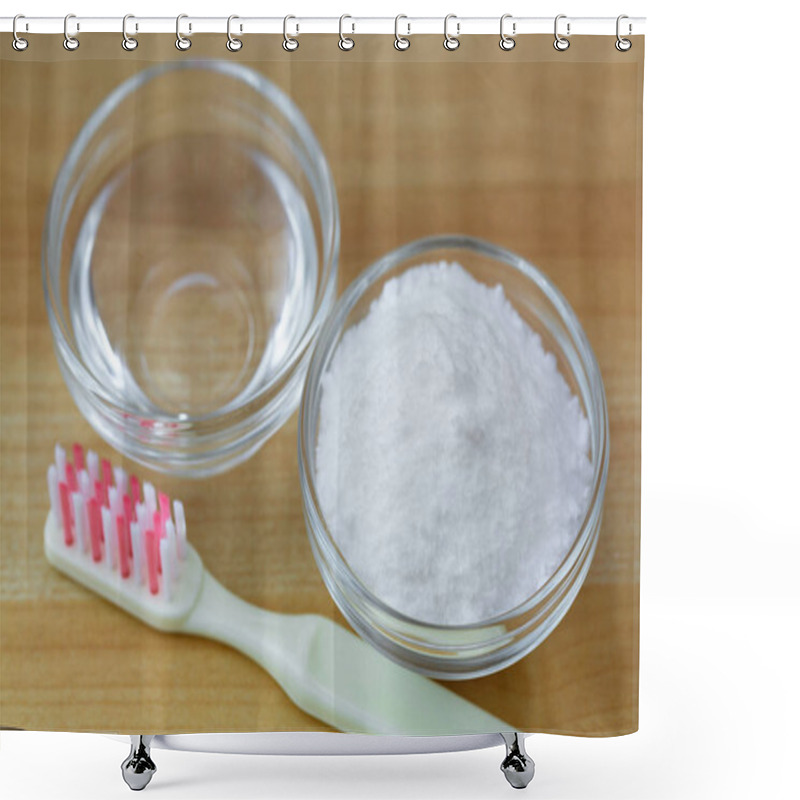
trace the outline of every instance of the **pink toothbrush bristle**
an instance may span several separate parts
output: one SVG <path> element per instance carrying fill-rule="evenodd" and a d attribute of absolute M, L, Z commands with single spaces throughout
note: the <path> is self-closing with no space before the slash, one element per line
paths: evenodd
<path fill-rule="evenodd" d="M 150 519 L 152 519 L 152 515 L 157 511 L 156 496 L 155 489 L 149 482 L 145 482 L 143 486 L 144 504 Z"/>
<path fill-rule="evenodd" d="M 186 528 L 185 515 L 183 505 L 180 501 L 175 501 L 174 505 L 175 521 L 175 525 L 177 537 L 177 551 L 179 560 L 184 560 L 186 556 Z"/>
<path fill-rule="evenodd" d="M 137 586 L 144 580 L 142 541 L 139 524 L 135 522 L 129 526 L 130 539 L 133 555 L 132 562 L 133 566 L 134 580 Z"/>
<path fill-rule="evenodd" d="M 147 515 L 145 507 L 142 503 L 137 503 L 134 508 L 134 514 L 136 521 L 140 523 L 144 529 L 148 527 L 147 522 Z"/>
<path fill-rule="evenodd" d="M 99 460 L 97 454 L 93 451 L 89 449 L 87 456 L 87 470 L 93 483 L 99 479 Z"/>
<path fill-rule="evenodd" d="M 171 504 L 170 496 L 124 471 L 121 467 L 113 468 L 108 458 L 100 460 L 96 453 L 76 443 L 72 445 L 72 462 L 67 460 L 67 452 L 58 444 L 55 449 L 55 463 L 48 468 L 47 480 L 51 511 L 63 534 L 63 543 L 70 548 L 77 542 L 77 550 L 97 564 L 104 564 L 137 587 L 144 584 L 151 595 L 161 594 L 167 601 L 171 600 L 186 552 L 186 526 L 183 507 L 179 500 Z"/>
<path fill-rule="evenodd" d="M 116 489 L 122 494 L 127 492 L 127 475 L 125 471 L 122 467 L 114 467 L 113 472 Z"/>
<path fill-rule="evenodd" d="M 79 470 L 78 477 L 79 488 L 85 502 L 92 496 L 91 481 L 89 476 L 86 470 Z"/>
<path fill-rule="evenodd" d="M 170 502 L 170 498 L 165 492 L 158 492 L 159 509 L 163 520 L 165 521 L 171 519 Z"/>
<path fill-rule="evenodd" d="M 146 549 L 148 576 L 150 593 L 154 595 L 158 593 L 158 577 L 159 569 L 158 565 L 159 547 L 159 540 L 155 531 L 151 529 L 146 532 Z"/>
<path fill-rule="evenodd" d="M 139 480 L 135 475 L 131 475 L 129 479 L 130 483 L 130 494 L 132 503 L 134 507 L 139 503 L 141 499 L 140 490 L 140 484 Z"/>
<path fill-rule="evenodd" d="M 108 506 L 115 518 L 122 513 L 122 503 L 119 492 L 116 487 L 113 486 L 109 488 L 108 493 L 109 501 Z"/>
<path fill-rule="evenodd" d="M 103 459 L 101 463 L 102 467 L 102 484 L 107 496 L 108 489 L 113 485 L 113 477 L 111 464 L 107 459 Z"/>
<path fill-rule="evenodd" d="M 79 472 L 85 468 L 84 452 L 83 448 L 80 444 L 76 443 L 73 446 L 73 458 L 75 469 Z"/>
<path fill-rule="evenodd" d="M 106 507 L 101 507 L 101 514 L 103 538 L 105 552 L 104 553 L 107 566 L 113 570 L 117 563 L 116 546 L 116 533 L 114 529 L 115 525 L 110 510 Z"/>
<path fill-rule="evenodd" d="M 134 519 L 134 513 L 131 498 L 127 493 L 123 497 L 123 508 L 126 524 L 129 528 Z M 132 544 L 129 537 L 129 554 L 132 558 L 133 554 Z"/>
<path fill-rule="evenodd" d="M 177 535 L 175 526 L 172 520 L 168 520 L 165 526 L 165 539 L 170 542 L 170 551 L 173 562 L 170 569 L 175 569 L 177 565 Z"/>
<path fill-rule="evenodd" d="M 160 560 L 163 567 L 163 573 L 162 588 L 165 599 L 170 601 L 172 592 L 172 575 L 171 542 L 165 538 L 160 540 L 159 549 Z"/>
<path fill-rule="evenodd" d="M 118 549 L 120 569 L 120 573 L 123 578 L 128 578 L 130 574 L 130 543 L 128 526 L 123 516 L 118 516 L 116 520 L 118 540 Z"/>
<path fill-rule="evenodd" d="M 74 467 L 72 463 L 67 463 L 66 468 L 67 484 L 70 490 L 70 492 L 74 492 L 78 490 L 78 482 L 76 472 Z"/>
<path fill-rule="evenodd" d="M 56 445 L 55 450 L 55 463 L 59 480 L 60 481 L 66 481 L 66 452 L 60 445 Z"/>
<path fill-rule="evenodd" d="M 158 543 L 164 537 L 161 513 L 156 511 L 153 515 L 153 531 L 155 535 Z M 156 555 L 157 564 L 159 573 L 163 572 L 160 551 L 160 545 L 159 543 Z"/>
<path fill-rule="evenodd" d="M 66 483 L 60 481 L 59 487 L 62 517 L 62 524 L 64 535 L 64 540 L 66 545 L 71 546 L 74 541 L 72 515 L 69 488 Z"/>
<path fill-rule="evenodd" d="M 100 506 L 97 498 L 93 497 L 88 501 L 88 506 L 90 529 L 90 538 L 92 557 L 95 562 L 100 562 L 102 559 L 102 520 Z"/>
<path fill-rule="evenodd" d="M 81 492 L 73 492 L 71 495 L 71 506 L 75 537 L 78 547 L 81 551 L 85 550 L 86 536 L 84 502 Z"/>
<path fill-rule="evenodd" d="M 130 523 L 122 517 L 123 520 L 125 533 L 125 542 L 127 546 L 127 558 L 129 563 L 132 558 L 133 554 L 130 527 Z"/>

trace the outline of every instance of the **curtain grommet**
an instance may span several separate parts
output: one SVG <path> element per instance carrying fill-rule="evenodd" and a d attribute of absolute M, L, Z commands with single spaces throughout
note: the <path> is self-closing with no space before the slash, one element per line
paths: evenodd
<path fill-rule="evenodd" d="M 456 14 L 447 14 L 444 20 L 444 38 L 443 45 L 445 49 L 451 52 L 457 50 L 460 45 L 459 34 L 460 36 L 460 22 L 459 22 Z M 449 33 L 448 27 L 450 19 L 456 19 L 456 32 L 455 36 Z"/>
<path fill-rule="evenodd" d="M 130 14 L 126 14 L 123 18 L 122 25 L 122 40 L 121 45 L 124 50 L 130 52 L 136 49 L 139 43 L 137 38 L 129 35 L 127 32 L 127 23 L 129 19 L 135 19 L 134 15 Z M 135 25 L 135 30 L 138 30 L 138 24 Z"/>
<path fill-rule="evenodd" d="M 70 18 L 71 19 L 75 19 L 77 15 L 69 13 L 64 17 L 64 36 L 63 47 L 68 51 L 73 52 L 78 49 L 80 43 L 77 37 L 70 34 L 68 28 Z M 79 23 L 76 23 L 76 32 L 80 31 Z"/>
<path fill-rule="evenodd" d="M 283 36 L 284 40 L 282 44 L 284 50 L 288 52 L 295 52 L 299 47 L 299 40 L 296 35 L 291 37 L 288 32 L 288 24 L 289 20 L 296 20 L 296 17 L 292 15 L 288 15 L 284 17 L 283 28 Z M 299 33 L 299 24 L 296 23 L 296 32 Z"/>
<path fill-rule="evenodd" d="M 566 51 L 570 45 L 570 41 L 559 33 L 559 21 L 568 17 L 564 14 L 560 14 L 555 17 L 554 24 L 554 47 L 557 51 L 562 52 Z M 570 22 L 568 21 L 566 25 L 566 36 L 570 36 Z"/>
<path fill-rule="evenodd" d="M 18 20 L 27 18 L 21 14 L 14 15 L 12 26 L 12 46 L 15 51 L 22 52 L 28 48 L 29 44 L 28 40 L 19 36 L 17 29 Z"/>
<path fill-rule="evenodd" d="M 395 21 L 395 38 L 394 45 L 395 49 L 402 52 L 408 50 L 411 45 L 411 42 L 409 37 L 411 33 L 410 28 L 410 22 L 407 22 L 407 34 L 405 38 L 399 35 L 399 23 L 402 18 L 408 20 L 407 15 L 401 14 L 396 16 Z"/>
<path fill-rule="evenodd" d="M 500 37 L 499 46 L 502 50 L 507 52 L 515 48 L 516 42 L 513 37 L 516 35 L 516 25 L 511 14 L 503 14 L 500 19 Z M 506 19 L 512 19 L 512 31 L 511 35 L 505 33 L 504 27 Z"/>
<path fill-rule="evenodd" d="M 616 38 L 615 47 L 620 52 L 628 52 L 632 47 L 632 42 L 630 39 L 622 37 L 620 31 L 620 24 L 622 20 L 630 18 L 626 15 L 621 15 L 617 17 L 616 24 Z M 629 22 L 628 29 L 629 27 L 628 34 L 630 36 L 632 28 Z"/>
<path fill-rule="evenodd" d="M 178 50 L 183 51 L 187 51 L 192 45 L 191 39 L 186 36 L 182 33 L 180 28 L 181 20 L 188 18 L 188 14 L 179 14 L 176 19 L 176 40 L 175 45 Z M 189 31 L 191 34 L 191 23 L 189 23 Z"/>
<path fill-rule="evenodd" d="M 343 32 L 343 25 L 345 20 L 348 19 L 353 20 L 352 16 L 348 14 L 343 14 L 339 20 L 339 39 L 338 46 L 343 51 L 348 52 L 354 48 L 355 42 L 352 37 L 346 37 Z M 352 23 L 352 32 L 355 32 L 355 23 Z"/>
<path fill-rule="evenodd" d="M 227 35 L 226 48 L 231 52 L 239 52 L 243 47 L 243 41 L 239 38 L 232 36 L 231 25 L 232 21 L 240 18 L 236 15 L 229 15 L 227 23 Z M 240 34 L 242 30 L 242 28 L 240 24 Z"/>

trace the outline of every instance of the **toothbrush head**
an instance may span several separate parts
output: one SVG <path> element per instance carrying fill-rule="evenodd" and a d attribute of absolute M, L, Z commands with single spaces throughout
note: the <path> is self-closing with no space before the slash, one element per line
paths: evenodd
<path fill-rule="evenodd" d="M 128 476 L 120 466 L 112 470 L 110 462 L 90 451 L 85 458 L 82 446 L 75 444 L 73 448 L 73 462 L 69 461 L 65 450 L 58 444 L 55 449 L 55 462 L 49 468 L 47 477 L 50 507 L 44 533 L 45 554 L 52 565 L 83 585 L 151 625 L 162 630 L 179 630 L 195 605 L 202 585 L 204 569 L 201 559 L 187 541 L 185 515 L 182 503 L 174 501 L 148 483 L 141 484 L 136 476 Z"/>

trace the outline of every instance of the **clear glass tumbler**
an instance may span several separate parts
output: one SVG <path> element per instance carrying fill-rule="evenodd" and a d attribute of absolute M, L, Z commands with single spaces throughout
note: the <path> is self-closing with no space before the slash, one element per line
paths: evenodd
<path fill-rule="evenodd" d="M 339 247 L 339 222 L 335 190 L 326 160 L 307 122 L 292 101 L 266 78 L 249 68 L 222 61 L 167 63 L 142 72 L 120 85 L 94 112 L 71 147 L 55 182 L 46 218 L 42 261 L 44 289 L 59 365 L 77 406 L 100 435 L 117 450 L 154 470 L 199 478 L 219 472 L 247 459 L 288 417 L 298 404 L 313 341 L 334 300 Z"/>

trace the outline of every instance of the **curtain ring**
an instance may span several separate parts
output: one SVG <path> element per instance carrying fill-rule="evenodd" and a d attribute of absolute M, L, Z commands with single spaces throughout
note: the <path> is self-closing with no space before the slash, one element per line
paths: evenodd
<path fill-rule="evenodd" d="M 620 24 L 623 19 L 629 19 L 628 15 L 621 15 L 617 17 L 616 26 L 616 38 L 617 40 L 615 44 L 616 49 L 621 52 L 626 52 L 631 49 L 632 43 L 630 39 L 621 37 L 620 30 Z M 631 31 L 631 27 L 629 23 L 629 36 Z"/>
<path fill-rule="evenodd" d="M 399 51 L 406 51 L 411 45 L 410 39 L 399 35 L 399 22 L 402 18 L 408 20 L 408 16 L 402 14 L 395 17 L 395 38 L 394 47 Z M 410 22 L 407 22 L 408 34 L 410 37 Z"/>
<path fill-rule="evenodd" d="M 284 40 L 282 44 L 283 48 L 288 52 L 293 52 L 297 50 L 299 46 L 299 41 L 297 37 L 290 36 L 288 33 L 288 24 L 289 20 L 296 20 L 296 16 L 288 15 L 284 18 L 283 29 L 283 34 Z M 299 25 L 296 25 L 297 32 L 299 33 Z"/>
<path fill-rule="evenodd" d="M 176 19 L 176 40 L 175 45 L 178 50 L 185 51 L 191 47 L 191 39 L 183 35 L 180 28 L 181 20 L 188 18 L 188 14 L 179 14 Z M 189 23 L 189 32 L 191 32 L 191 23 Z"/>
<path fill-rule="evenodd" d="M 449 14 L 445 17 L 444 24 L 444 36 L 443 47 L 449 51 L 455 51 L 460 45 L 460 41 L 458 37 L 460 33 L 460 23 L 455 14 Z M 448 30 L 448 24 L 451 19 L 456 19 L 456 35 L 452 36 Z"/>
<path fill-rule="evenodd" d="M 339 20 L 339 40 L 338 45 L 341 50 L 346 51 L 352 50 L 355 44 L 354 40 L 349 37 L 345 37 L 343 31 L 343 26 L 344 20 L 348 19 L 352 20 L 353 18 L 348 14 L 343 14 Z M 355 32 L 355 23 L 352 23 L 352 31 Z"/>
<path fill-rule="evenodd" d="M 516 43 L 513 37 L 516 33 L 516 23 L 512 21 L 512 35 L 510 36 L 505 33 L 504 28 L 504 24 L 507 19 L 512 19 L 512 14 L 503 14 L 500 19 L 500 40 L 499 45 L 502 50 L 509 51 L 513 49 Z"/>
<path fill-rule="evenodd" d="M 19 36 L 17 30 L 17 24 L 19 19 L 25 19 L 25 15 L 18 14 L 14 16 L 12 26 L 12 32 L 13 36 L 12 45 L 15 50 L 19 52 L 23 51 L 28 48 L 29 41 Z"/>
<path fill-rule="evenodd" d="M 134 15 L 130 14 L 126 14 L 123 18 L 122 25 L 122 40 L 121 45 L 123 49 L 129 52 L 135 50 L 138 46 L 138 41 L 135 37 L 131 37 L 127 32 L 127 23 L 129 19 L 135 19 Z M 134 28 L 138 31 L 138 23 Z"/>
<path fill-rule="evenodd" d="M 233 20 L 237 20 L 240 18 L 236 15 L 232 15 L 228 17 L 227 26 L 227 38 L 226 47 L 231 52 L 237 52 L 243 48 L 243 41 L 240 39 L 233 36 L 231 30 L 231 24 Z M 240 33 L 242 29 L 240 25 Z"/>
<path fill-rule="evenodd" d="M 562 52 L 568 49 L 570 45 L 570 43 L 568 39 L 561 36 L 558 29 L 560 20 L 568 17 L 564 14 L 560 14 L 555 17 L 554 26 L 554 46 L 556 50 Z M 567 37 L 570 35 L 570 23 L 567 21 L 566 30 Z"/>
<path fill-rule="evenodd" d="M 67 14 L 64 19 L 64 38 L 63 47 L 69 51 L 75 51 L 79 46 L 79 39 L 69 34 L 68 27 L 69 20 L 77 18 L 75 14 Z M 76 32 L 79 31 L 79 23 L 76 23 Z"/>

